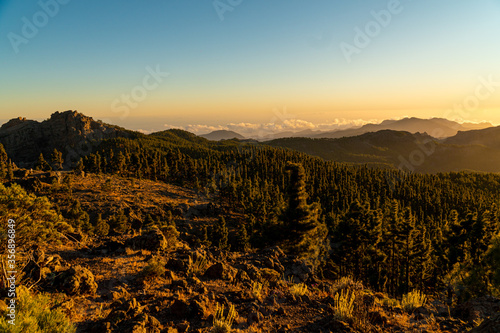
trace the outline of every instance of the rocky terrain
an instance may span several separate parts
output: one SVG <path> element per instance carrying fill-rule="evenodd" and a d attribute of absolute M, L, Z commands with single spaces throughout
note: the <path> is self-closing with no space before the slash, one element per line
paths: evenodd
<path fill-rule="evenodd" d="M 62 152 L 67 166 L 78 161 L 80 157 L 86 155 L 92 150 L 92 146 L 96 145 L 104 139 L 130 135 L 127 131 L 95 121 L 90 117 L 85 116 L 75 111 L 66 111 L 64 112 L 56 112 L 48 119 L 42 122 L 39 122 L 21 117 L 13 119 L 4 124 L 0 128 L 0 142 L 4 147 L 7 153 L 18 166 L 23 167 L 31 167 L 37 160 L 41 152 L 48 159 L 53 150 L 57 149 Z"/>
<path fill-rule="evenodd" d="M 190 189 L 148 181 L 130 183 L 128 178 L 89 175 L 85 177 L 69 174 L 72 197 L 78 199 L 91 215 L 117 209 L 125 210 L 139 221 L 148 213 L 157 213 L 158 206 L 174 213 L 175 232 L 170 226 L 146 228 L 125 234 L 111 234 L 105 237 L 90 237 L 77 234 L 64 235 L 61 245 L 44 244 L 35 249 L 25 270 L 27 285 L 33 283 L 36 290 L 51 293 L 57 301 L 56 307 L 63 310 L 76 325 L 79 332 L 230 332 L 216 325 L 230 316 L 228 308 L 235 312 L 226 324 L 235 332 L 464 332 L 499 332 L 500 300 L 490 297 L 479 298 L 457 305 L 450 303 L 444 295 L 429 295 L 424 306 L 408 309 L 386 294 L 374 292 L 364 285 L 349 278 L 331 280 L 314 271 L 308 263 L 285 253 L 278 246 L 244 252 L 228 252 L 201 244 L 195 236 L 201 225 L 213 223 L 217 211 L 225 207 L 212 207 L 206 197 Z M 43 185 L 38 191 L 47 195 L 63 209 L 67 191 L 55 181 L 42 180 Z M 337 295 L 343 293 L 352 294 L 352 314 L 343 316 L 339 311 Z M 234 215 L 229 224 L 233 229 L 239 218 Z M 112 188 L 105 188 L 111 179 Z"/>

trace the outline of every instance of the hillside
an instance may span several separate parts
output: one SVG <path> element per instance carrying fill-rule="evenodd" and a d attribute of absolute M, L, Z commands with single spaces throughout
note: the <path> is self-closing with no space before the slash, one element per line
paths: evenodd
<path fill-rule="evenodd" d="M 500 310 L 500 301 L 492 298 L 482 298 L 449 308 L 445 300 L 430 295 L 425 306 L 408 310 L 396 299 L 386 293 L 373 291 L 362 283 L 349 278 L 333 279 L 318 276 L 304 261 L 285 253 L 277 246 L 238 252 L 236 245 L 238 241 L 237 231 L 243 217 L 226 206 L 213 205 L 206 196 L 191 189 L 147 180 L 142 181 L 107 175 L 88 175 L 83 177 L 70 174 L 68 180 L 60 183 L 45 184 L 37 191 L 38 195 L 47 195 L 62 212 L 71 210 L 71 200 L 77 200 L 84 211 L 88 211 L 93 222 L 99 213 L 109 222 L 109 217 L 122 211 L 126 212 L 132 231 L 123 234 L 115 233 L 105 236 L 70 234 L 43 246 L 43 253 L 36 249 L 36 265 L 32 262 L 28 263 L 25 284 L 37 280 L 38 289 L 51 293 L 58 298 L 58 307 L 77 327 L 77 332 L 136 332 L 139 326 L 145 332 L 213 332 L 213 320 L 219 305 L 234 306 L 235 312 L 231 332 L 320 332 L 324 331 L 357 332 L 412 332 L 424 330 L 428 332 L 461 332 L 477 326 L 475 319 L 489 317 Z M 222 213 L 226 217 L 231 241 L 235 250 L 223 251 L 202 241 L 200 231 L 217 223 L 217 216 Z M 353 315 L 341 317 L 336 306 L 335 296 L 340 293 L 351 293 L 355 298 Z M 149 214 L 167 222 L 159 229 L 152 229 L 144 223 Z M 55 272 L 63 277 L 55 279 L 51 276 Z M 489 325 L 496 323 L 486 319 L 484 323 Z M 45 276 L 38 279 L 43 268 Z M 172 233 L 171 225 L 179 232 Z"/>
<path fill-rule="evenodd" d="M 500 142 L 498 134 L 498 128 L 489 128 L 489 129 L 461 132 L 455 136 L 444 140 L 435 139 L 426 134 L 402 132 L 387 130 L 350 137 L 335 139 L 324 139 L 294 138 L 273 140 L 265 143 L 272 146 L 289 148 L 326 159 L 332 161 L 356 164 L 366 164 L 370 166 L 386 168 L 399 168 L 405 171 L 432 173 L 456 171 L 500 172 Z"/>
<path fill-rule="evenodd" d="M 460 172 L 421 174 L 328 161 L 291 149 L 235 140 L 211 141 L 182 130 L 169 130 L 147 135 L 132 133 L 97 140 L 74 166 L 57 172 L 57 159 L 37 166 L 35 170 L 19 168 L 8 161 L 15 158 L 0 147 L 0 217 L 16 222 L 16 253 L 23 271 L 18 283 L 25 299 L 18 315 L 30 323 L 72 326 L 77 332 L 398 332 L 486 332 L 499 326 L 500 296 L 500 241 L 500 174 Z M 445 165 L 457 150 L 471 147 L 438 142 L 427 135 L 387 130 L 344 139 L 281 139 L 298 147 L 318 144 L 318 153 L 338 153 L 338 158 L 352 162 L 369 158 L 374 165 L 389 165 L 395 153 L 406 155 L 416 141 L 425 145 L 435 141 L 436 149 L 428 158 Z M 2 302 L 8 303 L 5 275 L 0 275 L 0 313 L 7 311 Z M 0 234 L 7 235 L 8 224 L 0 224 Z M 0 319 L 0 332 L 8 325 L 3 315 Z M 323 150 L 325 141 L 336 149 Z M 86 140 L 82 131 L 74 140 Z M 45 305 L 34 311 L 41 298 Z"/>

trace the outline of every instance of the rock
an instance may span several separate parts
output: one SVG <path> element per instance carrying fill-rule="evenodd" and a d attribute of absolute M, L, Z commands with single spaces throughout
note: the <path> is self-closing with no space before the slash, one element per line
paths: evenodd
<path fill-rule="evenodd" d="M 96 121 L 75 111 L 53 113 L 50 119 L 40 122 L 20 118 L 12 119 L 0 128 L 0 141 L 10 158 L 20 167 L 30 168 L 37 162 L 40 152 L 44 154 L 46 161 L 55 148 L 62 152 L 66 167 L 75 164 L 82 157 L 90 153 L 93 147 L 105 139 L 131 136 L 127 132 Z"/>
<path fill-rule="evenodd" d="M 266 268 L 264 268 L 260 270 L 261 279 L 270 283 L 271 284 L 276 284 L 281 278 L 281 274 L 276 271 L 277 270 Z"/>
<path fill-rule="evenodd" d="M 115 254 L 119 252 L 124 252 L 126 247 L 125 243 L 121 241 L 111 240 L 110 240 L 95 250 L 97 252 L 100 254 L 106 254 L 111 253 Z"/>
<path fill-rule="evenodd" d="M 78 265 L 72 267 L 61 274 L 56 280 L 56 285 L 60 285 L 62 290 L 63 290 L 69 294 L 94 294 L 97 290 L 98 286 L 95 280 L 94 276 L 91 271 L 85 268 Z"/>
<path fill-rule="evenodd" d="M 161 324 L 155 317 L 151 316 L 144 312 L 144 308 L 140 304 L 135 298 L 120 298 L 111 304 L 112 310 L 103 323 L 94 329 L 94 331 L 133 333 L 160 333 L 163 328 Z"/>
<path fill-rule="evenodd" d="M 386 314 L 382 312 L 378 311 L 371 311 L 368 313 L 368 317 L 370 321 L 373 325 L 380 326 L 385 326 L 389 321 L 389 320 Z"/>
<path fill-rule="evenodd" d="M 177 277 L 175 273 L 170 270 L 167 270 L 165 273 L 165 279 L 173 282 L 173 281 L 177 280 Z"/>
<path fill-rule="evenodd" d="M 472 333 L 496 333 L 500 332 L 500 313 L 497 313 L 497 314 L 489 318 L 484 320 L 481 324 L 481 325 L 475 328 L 470 331 Z"/>
<path fill-rule="evenodd" d="M 422 320 L 428 317 L 431 313 L 426 307 L 422 306 L 413 310 L 413 314 L 414 314 L 416 320 Z"/>
<path fill-rule="evenodd" d="M 203 319 L 207 318 L 210 314 L 209 308 L 208 305 L 208 300 L 201 298 L 200 298 L 193 300 L 191 303 L 191 316 L 196 318 Z"/>
<path fill-rule="evenodd" d="M 286 310 L 284 308 L 280 306 L 277 310 L 277 312 L 276 310 L 277 315 L 282 316 L 286 316 Z"/>
<path fill-rule="evenodd" d="M 279 246 L 272 246 L 274 247 L 270 247 L 263 250 L 263 254 L 267 257 L 276 260 L 278 260 L 286 255 L 284 253 Z"/>
<path fill-rule="evenodd" d="M 126 241 L 125 245 L 130 247 L 134 249 L 140 249 L 149 250 L 153 252 L 159 252 L 163 250 L 167 247 L 167 242 L 165 237 L 161 231 L 157 228 L 155 228 L 143 235 L 137 236 Z"/>
<path fill-rule="evenodd" d="M 180 280 L 176 280 L 172 281 L 171 285 L 173 289 L 177 289 L 186 290 L 188 289 L 188 283 L 187 281 L 183 279 L 178 279 Z"/>
<path fill-rule="evenodd" d="M 177 323 L 176 327 L 178 331 L 179 332 L 184 333 L 182 332 L 187 332 L 189 328 L 190 325 L 189 322 L 183 322 L 178 324 Z"/>
<path fill-rule="evenodd" d="M 165 267 L 169 269 L 178 270 L 178 271 L 187 272 L 187 271 L 189 267 L 189 262 L 184 262 L 186 261 L 176 258 L 170 258 Z"/>
<path fill-rule="evenodd" d="M 296 259 L 292 262 L 290 266 L 286 268 L 285 272 L 285 276 L 291 276 L 295 277 L 293 278 L 299 281 L 296 282 L 306 282 L 308 279 L 312 274 L 312 268 L 304 261 Z"/>
<path fill-rule="evenodd" d="M 247 317 L 247 321 L 248 325 L 252 325 L 254 323 L 258 323 L 262 321 L 264 317 L 261 312 L 257 311 L 252 311 L 254 312 L 250 312 Z"/>
<path fill-rule="evenodd" d="M 251 264 L 245 264 L 244 266 L 243 264 L 243 269 L 248 275 L 251 279 L 256 281 L 260 281 L 262 277 L 261 276 L 260 270 L 258 268 Z"/>
<path fill-rule="evenodd" d="M 170 308 L 170 312 L 175 316 L 180 318 L 184 318 L 188 316 L 189 312 L 189 305 L 187 301 L 179 299 L 175 299 Z"/>
<path fill-rule="evenodd" d="M 219 279 L 232 281 L 235 278 L 236 274 L 236 270 L 232 267 L 219 262 L 209 267 L 205 272 L 204 276 L 205 278 L 214 279 Z"/>
<path fill-rule="evenodd" d="M 484 297 L 476 298 L 466 302 L 457 306 L 453 311 L 454 316 L 458 317 L 466 321 L 473 321 L 480 318 L 484 318 L 489 317 L 500 311 L 500 300 L 490 296 L 486 296 Z"/>
<path fill-rule="evenodd" d="M 251 280 L 247 273 L 243 270 L 239 269 L 235 277 L 235 281 L 242 282 L 242 283 L 251 282 Z"/>
<path fill-rule="evenodd" d="M 117 286 L 111 293 L 111 298 L 112 300 L 116 300 L 122 298 L 130 298 L 130 295 L 128 291 L 124 288 L 120 286 Z"/>

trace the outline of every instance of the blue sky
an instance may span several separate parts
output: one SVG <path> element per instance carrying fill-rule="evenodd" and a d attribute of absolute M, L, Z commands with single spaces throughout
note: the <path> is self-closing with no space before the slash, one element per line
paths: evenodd
<path fill-rule="evenodd" d="M 95 118 L 134 127 L 141 117 L 141 127 L 158 129 L 166 124 L 173 126 L 201 125 L 223 126 L 229 123 L 266 124 L 281 122 L 283 126 L 298 126 L 296 119 L 310 127 L 332 123 L 413 116 L 440 117 L 475 93 L 483 77 L 500 83 L 500 46 L 497 39 L 500 34 L 500 0 L 482 0 L 400 1 L 398 14 L 391 14 L 390 22 L 372 37 L 368 46 L 362 48 L 347 61 L 340 46 L 344 43 L 355 46 L 356 28 L 364 30 L 374 19 L 372 12 L 388 11 L 392 1 L 313 1 L 286 0 L 278 1 L 248 0 L 236 1 L 220 0 L 219 4 L 233 7 L 220 17 L 212 1 L 178 0 L 125 1 L 66 0 L 61 4 L 55 0 L 40 2 L 59 4 L 58 13 L 39 23 L 38 33 L 19 45 L 17 54 L 12 44 L 13 34 L 23 38 L 24 17 L 31 23 L 44 18 L 43 9 L 37 1 L 11 1 L 0 1 L 0 120 L 23 115 L 30 118 L 46 118 L 56 110 L 76 109 Z M 491 93 L 461 119 L 467 121 L 485 120 L 500 124 L 500 86 Z M 131 95 L 133 90 L 144 93 L 143 82 L 148 73 L 147 68 L 168 72 L 153 89 L 149 89 L 131 104 L 125 102 L 123 95 Z"/>

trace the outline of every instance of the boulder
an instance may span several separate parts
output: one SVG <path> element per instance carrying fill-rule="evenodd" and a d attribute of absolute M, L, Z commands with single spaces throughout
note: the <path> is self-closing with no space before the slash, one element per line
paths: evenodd
<path fill-rule="evenodd" d="M 159 252 L 163 250 L 167 247 L 167 242 L 164 235 L 158 228 L 155 228 L 143 235 L 137 236 L 126 241 L 125 245 L 137 250 L 140 249 L 149 250 L 153 252 Z"/>
<path fill-rule="evenodd" d="M 500 332 L 500 313 L 497 313 L 497 314 L 483 321 L 480 326 L 479 326 L 475 328 L 470 331 L 472 333 L 496 333 Z"/>
<path fill-rule="evenodd" d="M 236 274 L 236 269 L 228 265 L 227 265 L 220 262 L 215 264 L 214 264 L 207 269 L 204 274 L 204 277 L 210 279 L 216 279 L 227 280 L 231 281 L 235 278 Z"/>
<path fill-rule="evenodd" d="M 104 332 L 109 333 L 113 332 L 128 333 L 160 333 L 163 328 L 160 322 L 154 317 L 144 312 L 144 308 L 140 304 L 135 298 L 123 297 L 113 302 L 111 306 L 112 310 L 106 318 L 103 323 L 99 324 L 94 327 L 94 331 L 99 332 Z"/>
<path fill-rule="evenodd" d="M 72 295 L 77 294 L 94 294 L 97 290 L 98 286 L 95 280 L 94 276 L 91 271 L 85 268 L 78 265 L 72 267 L 64 272 L 56 279 L 55 284 L 60 286 L 60 289 L 64 290 L 67 293 Z"/>
<path fill-rule="evenodd" d="M 170 307 L 170 311 L 173 316 L 180 318 L 185 318 L 188 316 L 189 312 L 189 303 L 185 300 L 177 299 L 176 298 Z"/>
<path fill-rule="evenodd" d="M 453 314 L 463 320 L 468 321 L 473 321 L 481 318 L 485 318 L 491 316 L 500 311 L 500 300 L 490 296 L 486 296 L 473 299 L 459 305 L 453 310 Z"/>

